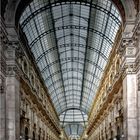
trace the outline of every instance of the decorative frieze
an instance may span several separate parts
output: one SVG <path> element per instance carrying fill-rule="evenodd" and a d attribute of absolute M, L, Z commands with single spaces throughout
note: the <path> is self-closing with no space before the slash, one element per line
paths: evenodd
<path fill-rule="evenodd" d="M 123 39 L 126 41 L 123 41 L 122 45 L 124 49 L 123 48 L 123 53 L 120 54 L 121 60 L 122 60 L 121 63 L 122 61 L 121 66 L 121 73 L 123 77 L 124 78 L 127 74 L 131 74 L 136 73 L 137 69 L 137 66 L 139 62 L 137 64 L 136 61 L 136 57 L 137 49 L 135 45 L 133 44 L 135 44 L 133 40 L 131 39 Z"/>

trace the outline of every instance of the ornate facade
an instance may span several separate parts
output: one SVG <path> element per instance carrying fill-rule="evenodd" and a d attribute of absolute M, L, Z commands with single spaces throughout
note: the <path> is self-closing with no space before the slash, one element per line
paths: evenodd
<path fill-rule="evenodd" d="M 41 81 L 37 71 L 35 67 L 29 58 L 26 52 L 23 50 L 22 43 L 15 39 L 9 40 L 7 31 L 2 19 L 1 20 L 1 62 L 1 101 L 1 111 L 0 115 L 1 119 L 0 136 L 1 140 L 12 139 L 10 140 L 19 139 L 35 139 L 33 140 L 40 139 L 44 139 L 56 140 L 60 139 L 60 135 L 62 131 L 59 125 L 59 119 L 57 115 L 53 105 L 47 93 L 47 90 Z"/>
<path fill-rule="evenodd" d="M 109 62 L 103 78 L 101 83 L 92 108 L 89 119 L 89 124 L 86 131 L 89 140 L 99 139 L 103 140 L 116 139 L 120 140 L 123 139 L 127 140 L 131 139 L 135 139 L 135 140 L 139 139 L 139 110 L 139 80 L 140 58 L 140 49 L 139 45 L 140 39 L 139 24 L 140 18 L 139 20 L 139 13 L 135 22 L 132 27 L 130 32 L 129 30 L 131 25 L 129 23 L 124 27 L 122 31 L 118 32 L 118 36 L 116 38 L 116 43 Z M 129 32 L 124 32 L 127 30 Z"/>
<path fill-rule="evenodd" d="M 53 103 L 48 90 L 43 80 L 33 57 L 30 51 L 27 51 L 26 43 L 23 34 L 18 26 L 19 17 L 28 3 L 30 1 L 16 0 L 2 1 L 2 10 L 0 18 L 0 39 L 1 37 L 0 46 L 0 140 L 74 140 L 136 140 L 140 140 L 140 65 L 140 11 L 139 13 L 140 5 L 140 0 L 130 0 L 126 1 L 112 0 L 119 10 L 122 17 L 122 24 L 116 36 L 114 44 L 110 54 L 109 59 L 96 94 L 94 97 L 92 107 L 88 115 L 88 121 L 85 125 L 82 135 L 78 139 L 68 137 L 60 123 L 60 119 L 57 111 Z"/>

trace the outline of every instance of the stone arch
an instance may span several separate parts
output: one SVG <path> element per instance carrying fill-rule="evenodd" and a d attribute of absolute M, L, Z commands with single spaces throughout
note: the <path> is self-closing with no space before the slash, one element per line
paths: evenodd
<path fill-rule="evenodd" d="M 128 0 L 126 1 L 122 1 L 123 6 L 125 10 L 126 15 L 125 19 L 126 17 L 126 21 L 130 21 L 135 19 L 136 17 L 137 12 L 136 5 L 135 1 L 133 0 Z"/>
<path fill-rule="evenodd" d="M 8 0 L 7 4 L 5 8 L 5 11 L 4 16 L 5 22 L 7 25 L 14 26 L 15 24 L 15 18 L 16 10 L 20 1 L 21 0 Z"/>

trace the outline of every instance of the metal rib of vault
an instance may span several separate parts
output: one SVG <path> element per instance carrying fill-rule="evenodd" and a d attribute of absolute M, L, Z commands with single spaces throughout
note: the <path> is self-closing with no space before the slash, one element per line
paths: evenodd
<path fill-rule="evenodd" d="M 106 65 L 118 30 L 121 24 L 120 16 L 118 10 L 110 0 L 64 0 L 33 0 L 26 8 L 22 14 L 20 21 L 20 26 L 22 30 L 25 34 L 28 41 L 28 45 L 31 52 L 33 56 L 41 74 L 45 84 L 48 89 L 51 98 L 54 104 L 54 106 L 60 118 L 60 123 L 66 131 L 67 135 L 74 138 L 78 137 L 82 134 L 83 130 L 87 123 L 88 114 L 95 96 Z"/>

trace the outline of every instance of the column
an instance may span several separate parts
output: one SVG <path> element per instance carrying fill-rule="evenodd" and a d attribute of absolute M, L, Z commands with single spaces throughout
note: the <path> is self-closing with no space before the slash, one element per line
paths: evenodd
<path fill-rule="evenodd" d="M 6 140 L 19 140 L 20 134 L 20 98 L 19 80 L 19 76 L 18 72 L 19 70 L 16 63 L 16 54 L 17 44 L 13 44 L 13 43 L 8 45 L 6 53 L 7 61 L 6 80 Z"/>
<path fill-rule="evenodd" d="M 140 140 L 140 71 L 139 69 L 138 78 L 138 137 Z"/>
<path fill-rule="evenodd" d="M 137 87 L 136 78 L 136 74 L 127 74 L 123 81 L 123 89 L 124 105 L 124 132 L 125 136 L 127 139 L 128 140 L 137 140 L 137 128 L 138 130 L 137 121 Z"/>
<path fill-rule="evenodd" d="M 138 140 L 138 124 L 137 116 L 138 118 L 137 111 L 138 113 L 137 104 L 138 106 L 137 97 L 137 86 L 138 88 L 137 81 L 137 77 L 135 64 L 136 56 L 137 49 L 132 38 L 132 33 L 133 32 L 125 34 L 128 36 L 125 36 L 122 40 L 122 44 L 123 52 L 121 58 L 122 56 L 122 65 L 121 63 L 122 68 L 123 86 L 123 101 L 124 105 L 123 116 L 123 120 L 124 138 L 126 140 Z M 127 28 L 128 30 L 129 26 L 127 26 Z"/>
<path fill-rule="evenodd" d="M 138 137 L 140 140 L 140 60 L 139 58 L 138 61 L 138 65 L 139 65 L 138 69 L 139 69 L 137 74 L 138 86 Z M 140 30 L 139 28 L 137 35 L 138 34 L 139 35 L 137 39 L 138 39 L 138 44 L 139 54 L 138 55 L 140 59 Z M 139 15 L 140 17 L 140 12 Z"/>

